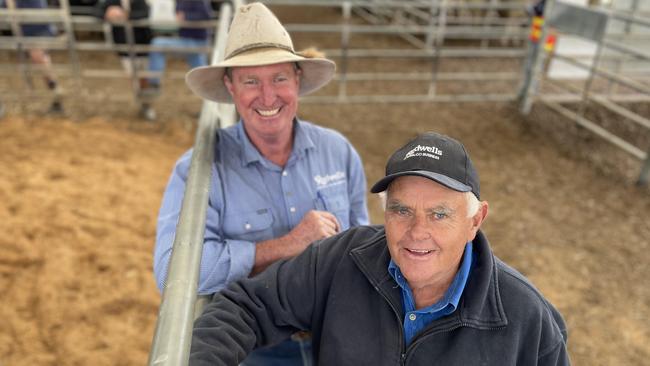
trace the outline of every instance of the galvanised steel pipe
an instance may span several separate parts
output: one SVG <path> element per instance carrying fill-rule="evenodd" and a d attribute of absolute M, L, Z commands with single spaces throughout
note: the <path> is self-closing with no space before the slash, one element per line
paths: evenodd
<path fill-rule="evenodd" d="M 211 170 L 219 116 L 217 103 L 204 102 L 199 121 L 188 179 L 168 270 L 167 278 L 159 310 L 159 314 L 148 362 L 149 366 L 182 366 L 188 364 L 193 322 L 195 318 L 199 269 L 203 245 Z M 223 59 L 223 51 L 233 8 L 227 2 L 221 6 L 219 23 L 212 62 Z"/>

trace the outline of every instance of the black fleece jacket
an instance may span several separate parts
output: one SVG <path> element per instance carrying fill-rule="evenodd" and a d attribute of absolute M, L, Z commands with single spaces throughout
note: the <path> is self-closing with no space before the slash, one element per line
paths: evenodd
<path fill-rule="evenodd" d="M 487 240 L 480 230 L 473 242 L 476 259 L 457 310 L 452 314 L 434 321 L 415 337 L 409 347 L 405 347 L 402 323 L 404 312 L 399 288 L 387 271 L 390 256 L 383 227 L 368 226 L 354 228 L 335 236 L 313 244 L 300 255 L 290 260 L 278 262 L 256 277 L 236 282 L 217 295 L 195 322 L 191 350 L 190 365 L 238 365 L 253 348 L 279 342 L 298 330 L 312 331 L 314 356 L 318 365 L 496 365 L 570 365 L 566 346 L 567 334 L 565 324 L 560 314 L 523 275 L 505 264 L 493 255 Z"/>

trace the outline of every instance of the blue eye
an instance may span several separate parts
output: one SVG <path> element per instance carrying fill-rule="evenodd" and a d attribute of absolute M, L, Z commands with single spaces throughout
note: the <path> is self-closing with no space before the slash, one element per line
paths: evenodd
<path fill-rule="evenodd" d="M 435 212 L 434 211 L 433 216 L 436 220 L 440 220 L 445 218 L 449 216 L 445 213 L 443 212 Z"/>
<path fill-rule="evenodd" d="M 396 206 L 393 210 L 396 214 L 403 217 L 410 216 L 411 212 L 407 207 L 403 207 L 399 206 L 397 208 Z"/>

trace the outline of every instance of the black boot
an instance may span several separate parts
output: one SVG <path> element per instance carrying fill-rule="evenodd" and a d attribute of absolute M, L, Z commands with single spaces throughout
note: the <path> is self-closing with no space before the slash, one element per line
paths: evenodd
<path fill-rule="evenodd" d="M 64 110 L 62 104 L 59 100 L 56 100 L 52 102 L 48 110 L 49 115 L 50 114 L 54 114 L 59 115 L 64 113 Z"/>

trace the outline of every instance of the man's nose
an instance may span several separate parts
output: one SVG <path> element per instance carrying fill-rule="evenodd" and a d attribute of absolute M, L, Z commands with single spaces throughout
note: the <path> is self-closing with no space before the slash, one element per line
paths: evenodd
<path fill-rule="evenodd" d="M 412 220 L 412 223 L 410 228 L 410 232 L 413 240 L 419 241 L 423 240 L 427 240 L 431 238 L 431 233 L 430 228 L 427 221 L 427 217 L 424 215 L 415 215 Z"/>
<path fill-rule="evenodd" d="M 265 106 L 272 106 L 275 102 L 275 100 L 277 96 L 277 94 L 273 85 L 269 84 L 263 84 L 262 87 L 262 101 Z"/>

